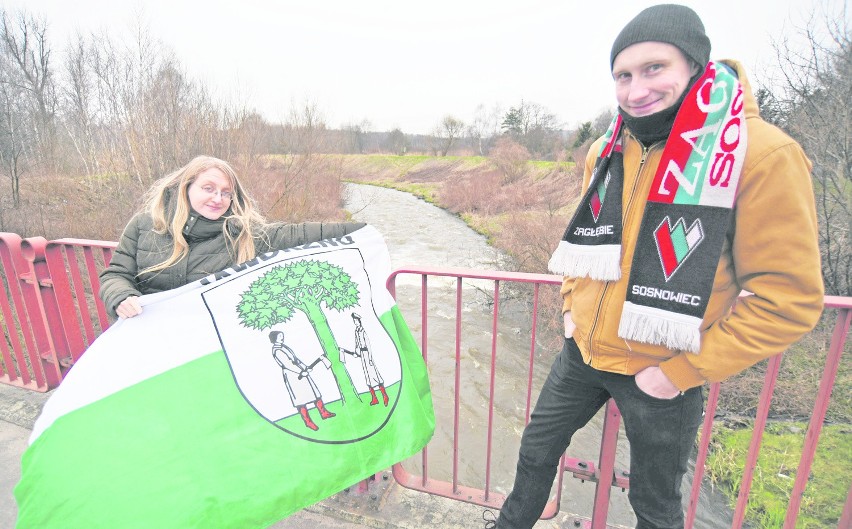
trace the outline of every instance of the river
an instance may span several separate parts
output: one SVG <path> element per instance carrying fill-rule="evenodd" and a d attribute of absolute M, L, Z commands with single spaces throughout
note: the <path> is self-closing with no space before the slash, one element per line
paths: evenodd
<path fill-rule="evenodd" d="M 456 216 L 404 192 L 359 184 L 346 184 L 346 208 L 355 219 L 375 226 L 383 235 L 389 249 L 393 270 L 408 265 L 473 268 L 495 270 L 509 260 Z M 492 283 L 471 281 L 463 291 L 461 358 L 459 364 L 461 374 L 460 445 L 458 477 L 462 485 L 484 489 L 484 477 L 492 331 Z M 525 413 L 528 360 L 531 322 L 526 310 L 517 303 L 501 301 L 501 317 L 498 322 L 497 345 L 498 354 L 495 387 L 494 434 L 490 480 L 492 490 L 504 494 L 510 490 Z M 429 279 L 428 300 L 428 364 L 437 424 L 429 450 L 429 476 L 449 482 L 452 477 L 452 452 L 455 364 L 455 280 Z M 401 276 L 397 282 L 397 303 L 421 346 L 420 277 Z M 732 515 L 721 495 L 704 488 L 695 527 L 703 529 L 730 527 Z M 561 511 L 589 516 L 594 498 L 594 484 L 580 481 L 565 474 Z M 586 426 L 574 435 L 568 456 L 597 461 L 603 416 L 602 411 Z M 609 523 L 633 527 L 636 521 L 626 495 L 614 487 L 610 502 Z M 543 382 L 555 352 L 537 348 L 533 381 L 536 393 Z M 616 469 L 629 469 L 629 448 L 622 428 L 616 462 Z M 411 472 L 420 473 L 419 458 L 414 458 L 405 465 Z M 690 475 L 683 488 L 685 499 L 689 497 Z"/>

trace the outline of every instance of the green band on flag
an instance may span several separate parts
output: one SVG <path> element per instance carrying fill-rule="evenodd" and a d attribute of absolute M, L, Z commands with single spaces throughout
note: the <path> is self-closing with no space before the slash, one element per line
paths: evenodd
<path fill-rule="evenodd" d="M 303 249 L 281 252 L 237 273 L 193 285 L 147 303 L 138 321 L 112 328 L 86 352 L 46 406 L 34 430 L 32 443 L 22 458 L 22 478 L 14 492 L 19 505 L 18 528 L 187 528 L 263 528 L 418 452 L 434 432 L 434 416 L 425 365 L 416 344 L 399 311 L 383 287 L 389 261 L 382 239 L 372 228 L 364 228 L 338 249 Z M 352 308 L 339 312 L 324 302 L 322 308 L 334 340 L 340 345 L 338 374 L 331 369 L 321 337 L 294 337 L 316 332 L 305 314 L 273 326 L 288 340 L 284 346 L 271 343 L 266 332 L 234 324 L 237 303 L 246 286 L 276 267 L 313 262 L 334 262 L 358 285 L 360 293 Z M 191 318 L 198 310 L 208 321 L 203 327 L 195 319 L 189 334 L 212 332 L 223 348 L 190 353 L 166 345 L 209 347 L 210 339 L 176 340 L 157 330 L 181 328 L 184 315 Z M 315 392 L 309 403 L 300 405 L 294 388 L 308 377 Z M 340 375 L 348 377 L 355 394 L 349 399 L 336 390 Z M 121 387 L 93 387 L 91 380 L 108 380 L 112 373 L 124 383 Z M 343 354 L 355 343 L 359 330 L 371 342 L 358 348 L 357 354 Z M 301 369 L 287 382 L 288 358 Z M 163 357 L 177 359 L 169 369 L 162 369 Z M 363 359 L 369 355 L 373 371 L 367 372 Z M 291 356 L 274 356 L 286 346 Z M 301 407 L 317 428 L 311 429 Z M 261 387 L 265 393 L 259 397 L 251 393 Z M 322 419 L 321 407 L 331 416 Z"/>

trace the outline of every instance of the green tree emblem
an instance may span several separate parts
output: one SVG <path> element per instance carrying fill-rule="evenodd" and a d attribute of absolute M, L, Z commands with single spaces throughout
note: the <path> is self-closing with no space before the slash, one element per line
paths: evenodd
<path fill-rule="evenodd" d="M 341 267 L 323 261 L 305 260 L 273 268 L 250 284 L 247 290 L 242 293 L 237 309 L 241 324 L 245 327 L 262 331 L 289 320 L 296 310 L 303 312 L 311 323 L 324 351 L 332 366 L 332 371 L 345 403 L 345 393 L 359 399 L 357 392 L 338 354 L 339 349 L 321 305 L 329 309 L 340 311 L 357 305 L 359 300 L 358 286 Z M 346 387 L 340 387 L 343 380 Z"/>

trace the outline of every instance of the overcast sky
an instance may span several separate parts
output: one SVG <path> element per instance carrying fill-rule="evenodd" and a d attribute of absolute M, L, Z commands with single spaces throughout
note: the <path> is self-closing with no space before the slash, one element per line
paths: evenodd
<path fill-rule="evenodd" d="M 523 100 L 538 103 L 556 115 L 563 126 L 572 128 L 614 105 L 609 56 L 612 41 L 623 26 L 643 8 L 659 2 L 633 0 L 514 0 L 430 0 L 422 3 L 399 0 L 214 0 L 196 1 L 174 0 L 0 0 L 3 8 L 24 8 L 47 19 L 57 49 L 62 49 L 74 33 L 106 30 L 113 36 L 130 34 L 140 12 L 154 37 L 173 50 L 189 75 L 209 86 L 220 97 L 238 97 L 272 121 L 281 121 L 294 103 L 315 102 L 330 127 L 369 120 L 372 130 L 389 130 L 397 126 L 407 133 L 428 133 L 447 113 L 469 122 L 480 103 L 490 110 L 499 104 L 505 110 Z M 800 22 L 819 0 L 684 0 L 702 17 L 713 46 L 711 58 L 736 58 L 742 61 L 754 82 L 774 60 L 771 42 L 791 30 L 791 21 Z"/>

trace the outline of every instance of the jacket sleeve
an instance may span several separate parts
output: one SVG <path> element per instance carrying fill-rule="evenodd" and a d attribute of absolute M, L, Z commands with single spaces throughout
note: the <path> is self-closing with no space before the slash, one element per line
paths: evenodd
<path fill-rule="evenodd" d="M 349 234 L 367 225 L 359 222 L 341 223 L 332 223 L 307 222 L 296 224 L 273 224 L 266 227 L 264 240 L 261 244 L 258 253 L 262 253 L 273 250 L 289 248 L 331 238 L 338 238 Z"/>
<path fill-rule="evenodd" d="M 585 160 L 584 173 L 580 196 L 582 198 L 588 188 L 594 166 L 603 138 L 598 138 L 590 147 Z M 562 312 L 563 314 L 571 310 L 572 304 L 572 296 L 575 278 L 568 276 L 564 276 L 560 292 L 563 298 Z"/>
<path fill-rule="evenodd" d="M 100 281 L 99 294 L 109 314 L 113 317 L 117 317 L 115 309 L 123 300 L 130 296 L 141 296 L 136 280 L 136 275 L 138 271 L 137 258 L 138 241 L 140 233 L 138 215 L 128 223 L 114 252 L 110 263 L 100 274 Z"/>
<path fill-rule="evenodd" d="M 702 346 L 699 354 L 681 353 L 659 365 L 681 391 L 708 381 L 720 381 L 764 359 L 782 352 L 815 326 L 822 311 L 824 290 L 821 272 L 816 211 L 810 175 L 811 164 L 797 143 L 791 140 L 768 153 L 758 153 L 752 166 L 745 168 L 741 178 L 734 213 L 734 235 L 731 248 L 737 286 L 753 295 L 740 299 L 726 316 L 713 323 L 702 336 Z"/>

